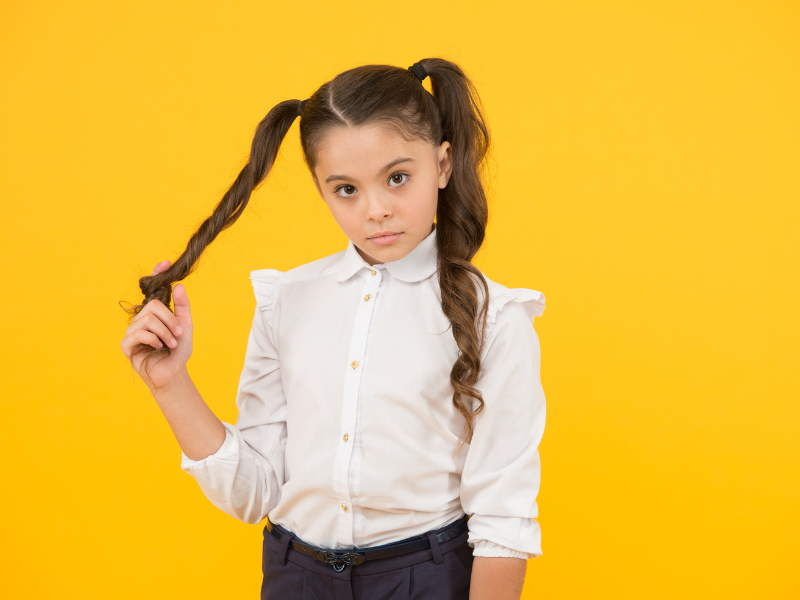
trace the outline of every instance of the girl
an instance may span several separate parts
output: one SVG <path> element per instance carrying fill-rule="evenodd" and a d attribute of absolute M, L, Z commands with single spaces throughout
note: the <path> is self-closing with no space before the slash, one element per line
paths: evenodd
<path fill-rule="evenodd" d="M 530 322 L 544 310 L 544 295 L 532 290 L 507 288 L 486 278 L 470 261 L 483 243 L 488 210 L 480 175 L 491 142 L 474 87 L 458 66 L 443 59 L 425 59 L 406 69 L 381 65 L 361 66 L 340 74 L 303 101 L 287 100 L 274 107 L 257 127 L 248 164 L 174 264 L 164 261 L 139 282 L 146 299 L 134 308 L 121 348 L 153 394 L 182 448 L 182 468 L 195 477 L 210 502 L 246 523 L 270 519 L 264 531 L 262 599 L 495 599 L 520 598 L 527 559 L 541 554 L 536 497 L 540 473 L 538 448 L 545 422 L 545 401 L 539 378 L 539 342 Z M 175 314 L 169 308 L 172 284 L 187 277 L 210 242 L 240 217 L 253 191 L 271 169 L 284 136 L 298 116 L 303 153 L 318 192 L 350 241 L 344 250 L 285 272 L 265 268 L 250 273 L 257 303 L 236 398 L 239 415 L 236 425 L 221 422 L 208 408 L 187 372 L 194 329 L 185 287 L 174 286 Z M 421 83 L 431 77 L 432 95 Z"/>

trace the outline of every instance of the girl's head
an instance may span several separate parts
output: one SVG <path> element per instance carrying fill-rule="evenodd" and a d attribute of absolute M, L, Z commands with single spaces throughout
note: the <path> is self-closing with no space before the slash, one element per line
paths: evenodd
<path fill-rule="evenodd" d="M 298 116 L 301 143 L 305 159 L 319 193 L 340 226 L 368 263 L 395 261 L 405 256 L 431 232 L 435 219 L 438 256 L 438 277 L 443 312 L 451 323 L 459 354 L 449 376 L 454 389 L 453 403 L 465 418 L 465 441 L 471 437 L 474 416 L 484 407 L 480 393 L 474 386 L 479 377 L 487 308 L 480 298 L 477 286 L 488 299 L 488 284 L 471 261 L 483 242 L 489 210 L 480 176 L 491 140 L 473 85 L 457 65 L 444 59 L 424 59 L 408 69 L 385 65 L 367 65 L 345 71 L 316 90 L 306 101 L 288 100 L 277 104 L 257 126 L 249 161 L 210 216 L 193 235 L 183 254 L 164 273 L 139 279 L 145 300 L 128 311 L 132 318 L 153 298 L 170 305 L 172 284 L 190 275 L 205 247 L 240 217 L 253 191 L 270 172 L 284 137 Z M 170 353 L 170 349 L 140 345 L 135 351 L 148 353 L 146 359 Z M 421 82 L 430 76 L 432 93 L 428 92 Z M 478 406 L 474 412 L 467 399 L 476 398 Z"/>
<path fill-rule="evenodd" d="M 420 243 L 431 232 L 438 204 L 438 191 L 447 185 L 451 170 L 449 141 L 436 146 L 422 138 L 407 139 L 394 128 L 379 123 L 351 126 L 336 126 L 329 129 L 315 149 L 312 173 L 318 191 L 341 228 L 369 264 L 400 260 Z"/>

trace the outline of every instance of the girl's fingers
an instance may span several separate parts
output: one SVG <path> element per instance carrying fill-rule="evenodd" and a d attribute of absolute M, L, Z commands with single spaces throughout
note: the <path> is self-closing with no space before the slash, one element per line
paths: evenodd
<path fill-rule="evenodd" d="M 154 314 L 150 314 L 141 321 L 142 325 L 140 329 L 144 329 L 154 334 L 166 345 L 171 348 L 177 347 L 177 341 L 168 327 L 161 321 L 159 317 Z"/>
<path fill-rule="evenodd" d="M 158 300 L 154 300 L 147 304 L 155 304 L 151 312 L 155 315 L 167 326 L 172 334 L 177 336 L 182 334 L 181 324 L 177 316 L 171 310 Z M 178 309 L 178 303 L 177 299 L 174 299 L 176 306 L 176 312 Z"/>
<path fill-rule="evenodd" d="M 128 359 L 130 359 L 133 347 L 140 343 L 148 344 L 157 349 L 162 348 L 163 344 L 157 336 L 151 332 L 143 329 L 139 329 L 128 335 L 124 338 L 121 345 L 123 352 Z"/>
<path fill-rule="evenodd" d="M 175 319 L 181 321 L 190 327 L 191 322 L 191 315 L 190 304 L 185 287 L 181 284 L 177 284 L 173 290 L 173 298 L 175 309 Z"/>
<path fill-rule="evenodd" d="M 156 275 L 167 270 L 168 269 L 170 265 L 170 261 L 168 260 L 164 260 L 166 261 L 162 261 L 155 265 L 153 272 L 153 275 Z"/>
<path fill-rule="evenodd" d="M 135 336 L 137 343 L 144 343 L 152 346 L 155 348 L 159 348 L 163 347 L 163 343 L 156 334 L 150 331 L 144 330 L 138 330 Z"/>
<path fill-rule="evenodd" d="M 126 335 L 132 335 L 137 331 L 142 330 L 149 331 L 159 337 L 164 344 L 171 348 L 177 347 L 177 342 L 168 327 L 160 320 L 158 316 L 151 312 L 149 312 L 140 317 L 136 322 L 131 324 L 126 331 Z"/>
<path fill-rule="evenodd" d="M 154 315 L 168 327 L 172 335 L 178 336 L 182 334 L 183 330 L 179 329 L 180 323 L 177 316 L 170 311 L 163 303 L 158 300 L 151 300 L 134 318 L 131 322 L 131 326 L 150 315 Z M 177 298 L 176 300 L 176 311 L 177 309 Z"/>

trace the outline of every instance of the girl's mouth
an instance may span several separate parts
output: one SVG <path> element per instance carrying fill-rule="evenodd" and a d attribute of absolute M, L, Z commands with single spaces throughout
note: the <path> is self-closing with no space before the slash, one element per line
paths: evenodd
<path fill-rule="evenodd" d="M 397 240 L 402 234 L 402 232 L 398 233 L 391 233 L 381 234 L 368 238 L 371 242 L 377 245 L 384 245 L 389 244 Z"/>

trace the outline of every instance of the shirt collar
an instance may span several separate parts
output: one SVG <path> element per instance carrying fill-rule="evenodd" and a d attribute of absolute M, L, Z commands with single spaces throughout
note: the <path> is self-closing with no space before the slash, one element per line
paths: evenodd
<path fill-rule="evenodd" d="M 416 246 L 411 252 L 400 260 L 382 263 L 392 276 L 406 282 L 418 282 L 430 277 L 437 269 L 436 227 L 433 231 Z M 371 269 L 370 265 L 362 259 L 351 239 L 338 265 L 337 280 L 341 282 L 347 280 L 362 268 Z"/>

